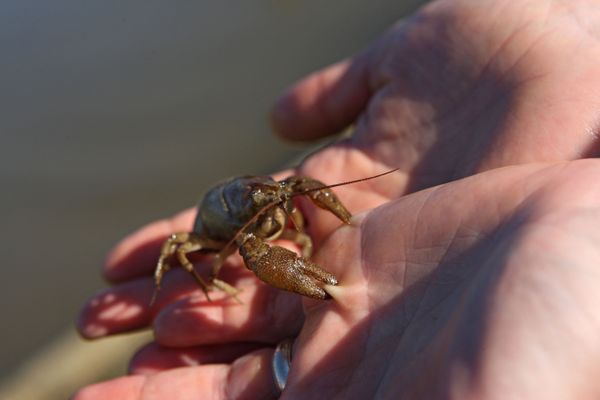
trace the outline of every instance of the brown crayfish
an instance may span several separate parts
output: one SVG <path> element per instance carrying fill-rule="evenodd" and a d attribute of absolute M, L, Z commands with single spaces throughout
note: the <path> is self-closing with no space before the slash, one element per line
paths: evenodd
<path fill-rule="evenodd" d="M 163 244 L 155 272 L 156 288 L 158 292 L 164 272 L 170 269 L 169 259 L 175 257 L 184 269 L 191 273 L 209 300 L 208 290 L 213 286 L 236 298 L 239 290 L 218 278 L 219 271 L 225 259 L 238 249 L 247 268 L 254 272 L 258 278 L 274 287 L 317 299 L 329 299 L 323 285 L 338 285 L 336 277 L 308 259 L 312 251 L 312 240 L 303 230 L 304 218 L 292 201 L 294 196 L 305 195 L 317 206 L 331 212 L 344 223 L 350 224 L 351 214 L 332 191 L 332 187 L 358 182 L 378 177 L 396 171 L 392 170 L 372 177 L 327 186 L 310 177 L 292 176 L 277 182 L 269 176 L 247 176 L 231 179 L 216 185 L 206 193 L 200 203 L 192 232 L 172 234 Z M 198 251 L 216 253 L 208 282 L 198 274 L 186 254 Z M 288 239 L 301 246 L 301 255 L 277 245 L 271 245 L 266 242 L 277 239 Z M 288 227 L 290 220 L 295 229 Z"/>

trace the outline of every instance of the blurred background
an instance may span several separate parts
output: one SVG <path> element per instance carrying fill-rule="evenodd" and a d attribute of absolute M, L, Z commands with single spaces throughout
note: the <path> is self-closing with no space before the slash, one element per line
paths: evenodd
<path fill-rule="evenodd" d="M 0 2 L 0 158 L 2 271 L 0 313 L 3 317 L 0 332 L 0 399 L 64 399 L 79 386 L 125 373 L 127 359 L 138 345 L 150 339 L 145 333 L 92 342 L 79 341 L 72 325 L 83 302 L 104 285 L 99 273 L 105 254 L 119 238 L 149 221 L 169 215 L 195 203 L 205 188 L 215 181 L 232 175 L 268 173 L 297 158 L 308 149 L 279 142 L 271 133 L 266 119 L 271 104 L 285 88 L 306 74 L 361 50 L 401 17 L 413 11 L 423 1 L 373 0 L 302 0 L 206 1 L 111 0 L 101 1 L 57 0 L 50 2 L 23 0 L 7 0 Z"/>

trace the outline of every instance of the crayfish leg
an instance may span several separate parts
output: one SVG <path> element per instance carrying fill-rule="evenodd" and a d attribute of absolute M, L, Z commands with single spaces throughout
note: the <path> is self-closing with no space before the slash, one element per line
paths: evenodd
<path fill-rule="evenodd" d="M 198 235 L 194 233 L 187 233 L 184 232 L 172 234 L 162 245 L 160 254 L 154 274 L 155 284 L 155 289 L 150 304 L 151 306 L 155 301 L 160 288 L 161 281 L 165 272 L 171 269 L 171 265 L 166 261 L 173 256 L 176 256 L 182 267 L 187 271 L 192 274 L 207 297 L 210 300 L 208 293 L 208 285 L 195 270 L 192 263 L 187 259 L 187 253 L 197 251 L 204 248 L 204 240 Z"/>
<path fill-rule="evenodd" d="M 160 255 L 157 264 L 154 275 L 156 289 L 160 291 L 160 284 L 163 276 L 165 272 L 171 269 L 170 265 L 167 261 L 176 251 L 179 246 L 184 243 L 188 242 L 190 235 L 189 233 L 175 233 L 170 236 L 163 244 L 160 251 Z"/>
<path fill-rule="evenodd" d="M 221 280 L 214 277 L 211 281 L 212 285 L 226 293 L 228 295 L 234 298 L 239 304 L 243 304 L 243 302 L 239 299 L 238 294 L 242 291 Z"/>
<path fill-rule="evenodd" d="M 242 291 L 237 289 L 224 281 L 218 279 L 218 275 L 223 264 L 226 258 L 233 254 L 235 251 L 235 246 L 226 246 L 223 250 L 214 256 L 213 260 L 211 274 L 211 285 L 223 291 L 227 294 L 234 298 L 238 303 L 243 304 L 237 295 Z"/>
<path fill-rule="evenodd" d="M 294 230 L 289 229 L 285 229 L 281 234 L 280 239 L 288 240 L 292 241 L 297 244 L 301 247 L 301 253 L 304 258 L 308 258 L 312 255 L 313 245 L 312 240 L 309 235 L 303 232 L 299 232 Z"/>
<path fill-rule="evenodd" d="M 198 274 L 193 265 L 188 259 L 186 254 L 192 252 L 200 250 L 202 247 L 200 243 L 188 242 L 184 242 L 176 251 L 177 257 L 182 267 L 193 276 L 208 300 L 211 301 L 210 297 L 208 293 L 209 287 L 202 277 Z"/>

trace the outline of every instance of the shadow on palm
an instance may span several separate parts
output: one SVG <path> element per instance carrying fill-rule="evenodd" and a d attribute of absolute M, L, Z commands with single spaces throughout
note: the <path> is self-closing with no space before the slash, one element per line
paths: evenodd
<path fill-rule="evenodd" d="M 333 134 L 354 123 L 354 131 L 351 137 L 308 158 L 299 169 L 299 173 L 334 183 L 370 176 L 395 168 L 402 169 L 396 176 L 335 189 L 352 212 L 362 212 L 403 195 L 495 168 L 532 162 L 557 162 L 598 155 L 597 128 L 598 114 L 596 108 L 587 106 L 598 102 L 589 87 L 600 83 L 596 69 L 600 59 L 600 49 L 596 35 L 590 33 L 576 16 L 577 7 L 556 7 L 539 23 L 541 8 L 527 7 L 525 2 L 483 1 L 477 3 L 457 1 L 438 1 L 430 4 L 414 16 L 397 25 L 365 51 L 350 59 L 316 73 L 303 80 L 281 99 L 274 111 L 272 123 L 281 136 L 294 140 L 308 140 Z M 318 211 L 304 207 L 312 222 L 311 230 L 317 244 L 334 229 L 333 219 Z M 588 57 L 577 57 L 577 49 L 583 46 Z M 505 24 L 497 23 L 500 15 Z M 561 26 L 558 34 L 554 26 Z"/>
<path fill-rule="evenodd" d="M 596 303 L 595 284 L 590 282 L 591 255 L 599 259 L 594 240 L 600 240 L 594 225 L 600 220 L 597 203 L 593 212 L 597 189 L 594 177 L 600 170 L 597 161 L 583 161 L 565 165 L 511 167 L 487 172 L 395 200 L 362 216 L 360 227 L 348 227 L 337 231 L 323 247 L 316 258 L 340 277 L 341 287 L 335 293 L 335 302 L 324 304 L 306 302 L 307 320 L 297 340 L 288 391 L 289 396 L 367 398 L 402 393 L 408 398 L 446 398 L 462 379 L 465 385 L 482 383 L 490 365 L 507 367 L 505 377 L 536 369 L 540 351 L 551 347 L 557 335 L 565 335 L 559 343 L 570 343 L 581 334 L 570 320 L 580 311 L 585 316 L 594 306 L 582 310 L 565 308 L 565 298 L 585 297 Z M 544 354 L 544 363 L 561 362 L 564 355 L 558 352 L 556 360 L 551 353 Z M 341 243 L 348 246 L 335 254 Z M 553 243 L 556 249 L 549 250 L 548 243 Z M 584 331 L 591 327 L 581 324 Z M 594 233 L 591 241 L 588 229 Z"/>

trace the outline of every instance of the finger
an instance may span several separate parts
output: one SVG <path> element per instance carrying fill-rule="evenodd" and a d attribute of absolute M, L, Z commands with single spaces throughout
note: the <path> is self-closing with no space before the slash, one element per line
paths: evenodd
<path fill-rule="evenodd" d="M 88 386 L 80 390 L 73 396 L 72 400 L 87 400 L 110 399 L 121 399 L 125 400 L 130 399 L 141 399 L 140 393 L 146 382 L 146 378 L 143 376 L 127 376 L 96 384 Z"/>
<path fill-rule="evenodd" d="M 351 59 L 340 62 L 315 73 L 300 81 L 279 99 L 272 110 L 271 120 L 274 131 L 285 138 L 298 141 L 306 141 L 337 133 L 344 129 L 354 121 L 366 105 L 371 93 L 368 80 L 367 54 L 365 53 Z"/>
<path fill-rule="evenodd" d="M 156 343 L 152 342 L 138 350 L 131 360 L 129 366 L 129 372 L 133 374 L 153 374 L 164 370 L 182 367 L 188 367 L 206 364 L 217 364 L 230 363 L 239 358 L 249 353 L 264 347 L 264 344 L 247 342 L 241 343 L 229 343 L 221 345 L 216 345 L 200 346 L 188 348 L 169 348 L 163 347 Z"/>
<path fill-rule="evenodd" d="M 149 326 L 157 310 L 179 297 L 192 293 L 198 289 L 184 281 L 178 286 L 172 285 L 172 277 L 176 274 L 175 270 L 169 277 L 169 285 L 164 285 L 165 289 L 161 291 L 155 303 L 150 307 L 154 286 L 153 280 L 149 277 L 127 282 L 101 292 L 88 301 L 81 311 L 77 323 L 77 328 L 82 337 L 89 339 L 94 339 L 104 337 L 108 335 L 140 329 Z"/>
<path fill-rule="evenodd" d="M 257 280 L 256 284 L 244 287 L 239 297 L 245 303 L 241 305 L 234 304 L 222 305 L 213 304 L 201 297 L 186 298 L 172 304 L 161 311 L 154 320 L 154 330 L 156 341 L 165 346 L 174 347 L 187 347 L 199 345 L 246 341 L 274 343 L 286 337 L 295 336 L 299 331 L 304 320 L 301 298 L 296 294 L 275 289 Z"/>
<path fill-rule="evenodd" d="M 150 224 L 129 235 L 115 246 L 108 256 L 103 269 L 104 276 L 111 282 L 120 282 L 134 278 L 151 274 L 154 270 L 160 253 L 160 248 L 167 237 L 176 232 L 190 232 L 196 212 L 196 208 L 190 208 L 170 218 L 161 220 Z"/>
<path fill-rule="evenodd" d="M 145 277 L 119 284 L 96 295 L 86 303 L 81 312 L 77 324 L 78 329 L 83 338 L 94 339 L 117 333 L 125 332 L 150 326 L 152 320 L 158 311 L 169 304 L 182 298 L 195 295 L 202 298 L 206 297 L 187 271 L 177 268 L 165 274 L 161 290 L 157 294 L 155 303 L 149 306 L 155 290 L 154 280 L 150 277 Z M 256 280 L 251 272 L 243 268 L 226 263 L 220 277 L 233 285 L 247 286 L 256 284 Z M 220 291 L 211 292 L 211 297 L 214 301 L 214 305 L 225 305 L 235 302 Z M 202 263 L 197 266 L 197 271 L 206 271 L 209 267 L 206 263 Z"/>
<path fill-rule="evenodd" d="M 273 399 L 277 397 L 277 393 L 273 383 L 270 364 L 273 353 L 273 349 L 264 349 L 249 354 L 237 360 L 232 365 L 220 364 L 174 369 L 147 376 L 129 376 L 89 386 L 81 390 L 74 396 L 74 400 L 87 400 L 110 399 L 133 400 L 168 399 L 179 400 L 196 398 L 209 399 Z"/>

